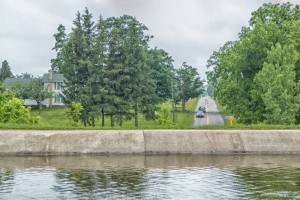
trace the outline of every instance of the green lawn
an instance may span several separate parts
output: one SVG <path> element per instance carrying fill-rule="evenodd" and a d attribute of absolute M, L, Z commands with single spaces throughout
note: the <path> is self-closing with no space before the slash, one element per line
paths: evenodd
<path fill-rule="evenodd" d="M 153 120 L 148 121 L 141 115 L 139 115 L 139 127 L 137 128 L 134 125 L 134 120 L 124 121 L 122 128 L 117 124 L 113 127 L 110 126 L 110 122 L 109 118 L 105 118 L 105 126 L 102 128 L 100 119 L 96 122 L 96 126 L 94 127 L 89 126 L 85 127 L 81 124 L 75 127 L 71 125 L 71 124 L 65 115 L 67 108 L 60 107 L 52 108 L 43 108 L 39 114 L 39 110 L 33 109 L 31 112 L 33 116 L 39 116 L 41 120 L 40 119 L 40 124 L 35 125 L 17 124 L 4 124 L 0 123 L 0 129 L 39 129 L 43 130 L 52 129 L 101 129 L 105 130 L 110 129 L 174 129 L 193 129 L 194 111 L 197 105 L 198 99 L 191 99 L 186 103 L 187 112 L 180 112 L 180 104 L 177 105 L 177 110 L 175 113 L 175 125 L 169 126 L 160 126 L 156 124 Z M 238 124 L 234 119 L 233 126 L 230 126 L 228 121 L 226 121 L 224 126 L 208 126 L 198 127 L 198 129 L 263 129 L 300 129 L 300 125 L 274 125 L 258 124 L 250 125 Z M 224 110 L 226 114 L 226 110 L 224 109 Z M 172 119 L 172 116 L 169 117 Z"/>
<path fill-rule="evenodd" d="M 187 102 L 187 110 L 189 111 L 184 113 L 179 111 L 175 112 L 175 124 L 171 126 L 163 126 L 156 124 L 156 122 L 152 120 L 149 121 L 145 119 L 143 115 L 139 114 L 139 126 L 136 128 L 134 124 L 134 119 L 123 122 L 122 127 L 117 124 L 113 127 L 110 126 L 110 121 L 109 117 L 105 118 L 105 125 L 106 126 L 102 127 L 101 118 L 96 120 L 95 127 L 88 126 L 84 127 L 82 123 L 79 123 L 76 127 L 71 125 L 70 121 L 68 119 L 65 115 L 67 108 L 65 107 L 44 108 L 40 111 L 36 109 L 32 109 L 31 112 L 33 116 L 40 116 L 40 123 L 35 125 L 13 124 L 0 124 L 0 129 L 44 129 L 42 130 L 49 129 L 184 129 L 188 129 L 193 128 L 193 116 L 194 118 L 193 112 L 190 112 L 190 110 L 194 110 L 196 106 L 198 99 L 194 99 Z M 172 116 L 169 118 L 172 119 Z"/>

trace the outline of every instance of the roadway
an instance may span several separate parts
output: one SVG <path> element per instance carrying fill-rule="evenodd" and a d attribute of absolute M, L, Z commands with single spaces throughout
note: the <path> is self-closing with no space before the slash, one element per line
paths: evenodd
<path fill-rule="evenodd" d="M 196 111 L 197 112 L 199 106 L 203 106 L 206 107 L 206 111 L 205 116 L 204 118 L 196 118 L 196 117 L 194 114 L 194 127 L 203 126 L 205 126 L 224 125 L 224 120 L 221 114 L 220 114 L 216 104 L 214 100 L 209 97 L 201 97 L 199 101 L 198 102 L 195 112 L 196 115 Z"/>

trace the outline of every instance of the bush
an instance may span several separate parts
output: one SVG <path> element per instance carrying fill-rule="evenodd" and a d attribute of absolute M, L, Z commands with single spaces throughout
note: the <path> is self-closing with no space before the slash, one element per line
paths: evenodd
<path fill-rule="evenodd" d="M 79 122 L 81 114 L 82 114 L 83 107 L 82 107 L 81 103 L 71 102 L 71 105 L 66 112 L 66 115 L 67 117 L 70 121 L 73 126 L 77 126 Z"/>
<path fill-rule="evenodd" d="M 9 91 L 4 88 L 2 84 L 0 84 L 0 122 L 3 123 L 18 123 L 33 124 L 33 123 L 37 124 L 40 120 L 36 117 L 32 117 L 30 113 L 30 108 L 27 108 L 23 106 L 23 101 L 14 97 L 12 92 Z"/>
<path fill-rule="evenodd" d="M 156 111 L 155 114 L 155 118 L 156 118 L 155 120 L 158 125 L 167 126 L 171 126 L 173 124 L 170 118 L 171 113 L 171 109 L 170 105 L 171 105 L 169 101 L 166 102 L 161 105 L 160 111 Z"/>

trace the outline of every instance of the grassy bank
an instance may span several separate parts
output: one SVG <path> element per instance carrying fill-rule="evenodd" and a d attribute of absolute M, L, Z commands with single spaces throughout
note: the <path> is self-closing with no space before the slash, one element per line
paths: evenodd
<path fill-rule="evenodd" d="M 84 127 L 83 124 L 79 123 L 78 126 L 72 126 L 70 122 L 65 115 L 67 108 L 62 107 L 50 108 L 43 108 L 41 112 L 35 109 L 31 111 L 32 115 L 40 117 L 40 124 L 31 125 L 21 124 L 4 124 L 0 123 L 0 129 L 29 129 L 48 130 L 53 129 L 62 130 L 66 130 L 83 129 L 90 130 L 94 129 L 99 130 L 107 130 L 114 129 L 118 130 L 127 129 L 193 129 L 194 111 L 197 105 L 198 99 L 190 99 L 186 104 L 186 108 L 187 112 L 181 112 L 181 104 L 176 105 L 177 109 L 175 113 L 175 124 L 171 126 L 164 126 L 158 125 L 154 120 L 147 121 L 140 113 L 139 118 L 139 124 L 138 128 L 135 127 L 133 118 L 128 121 L 124 121 L 121 128 L 117 123 L 112 128 L 110 125 L 110 121 L 109 117 L 105 118 L 105 126 L 102 127 L 101 123 L 101 119 L 97 119 L 95 127 L 90 126 Z M 276 125 L 258 124 L 248 125 L 240 124 L 235 120 L 233 120 L 233 124 L 231 127 L 227 119 L 224 126 L 205 126 L 197 127 L 197 129 L 241 129 L 250 130 L 283 129 L 300 129 L 300 125 Z M 226 110 L 226 109 L 216 102 L 220 111 L 224 115 L 229 116 L 232 114 Z M 170 115 L 170 119 L 172 119 L 172 115 Z"/>
<path fill-rule="evenodd" d="M 175 124 L 171 126 L 164 126 L 158 125 L 155 121 L 151 120 L 146 120 L 142 114 L 139 115 L 139 126 L 136 128 L 134 124 L 134 119 L 128 120 L 123 122 L 122 127 L 116 124 L 111 128 L 109 116 L 105 118 L 105 124 L 106 125 L 102 126 L 101 118 L 96 120 L 95 127 L 89 126 L 85 127 L 81 122 L 76 126 L 72 126 L 72 125 L 65 115 L 68 108 L 64 107 L 44 108 L 40 111 L 34 108 L 31 112 L 33 116 L 40 116 L 40 123 L 32 125 L 24 124 L 0 124 L 0 129 L 40 129 L 44 130 L 51 129 L 67 129 L 65 130 L 74 129 L 101 129 L 105 130 L 112 129 L 188 129 L 193 128 L 193 118 L 194 116 L 192 111 L 194 110 L 197 104 L 198 99 L 193 99 L 187 102 L 187 112 L 175 111 Z M 169 117 L 172 119 L 172 116 Z"/>

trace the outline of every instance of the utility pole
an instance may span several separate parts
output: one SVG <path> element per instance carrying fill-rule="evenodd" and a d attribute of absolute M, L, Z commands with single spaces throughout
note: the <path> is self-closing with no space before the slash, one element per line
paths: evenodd
<path fill-rule="evenodd" d="M 175 113 L 174 106 L 175 108 L 174 103 L 174 97 L 173 84 L 173 80 L 171 80 L 171 89 L 172 103 L 172 120 L 174 124 L 175 122 Z"/>

